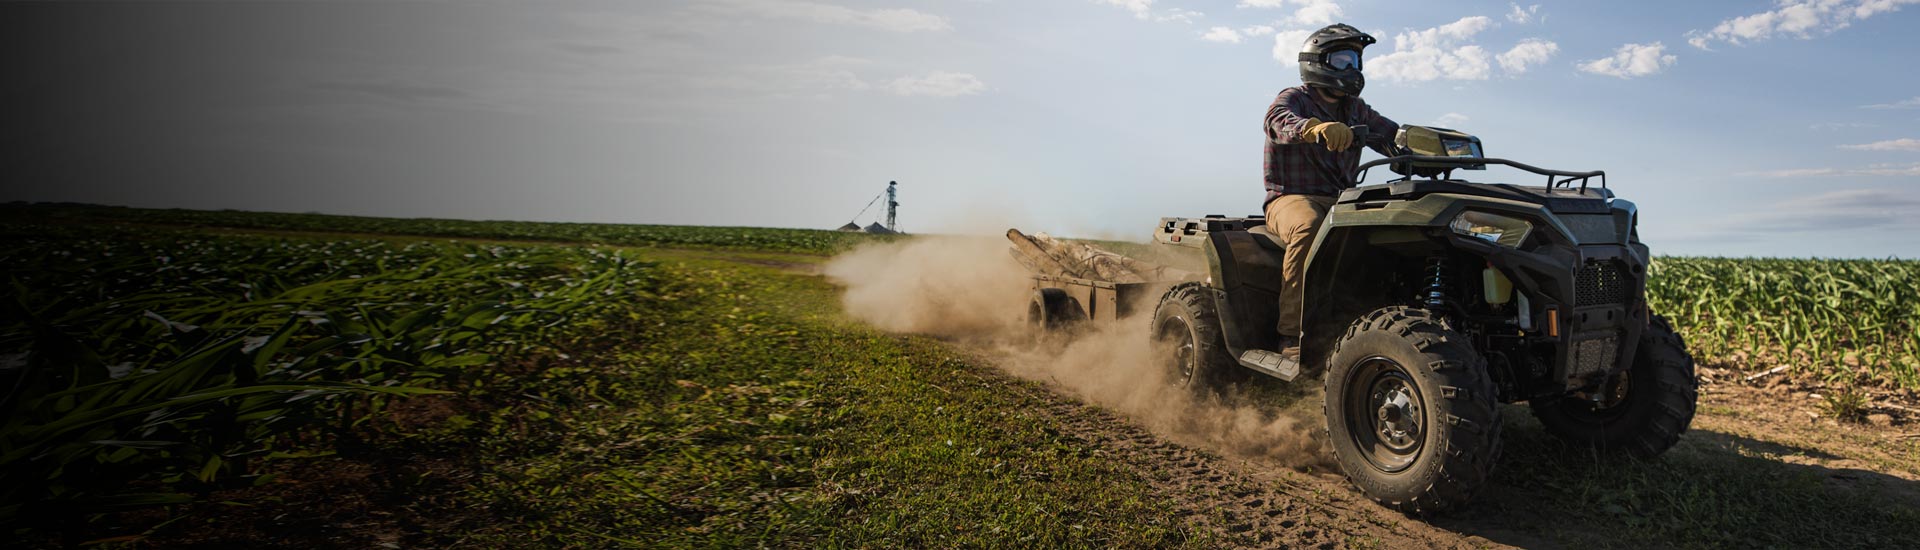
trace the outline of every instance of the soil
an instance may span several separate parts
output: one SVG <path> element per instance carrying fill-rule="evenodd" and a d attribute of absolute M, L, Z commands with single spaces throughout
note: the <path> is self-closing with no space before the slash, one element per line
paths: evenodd
<path fill-rule="evenodd" d="M 1408 520 L 1347 488 L 1345 480 L 1338 475 L 1303 471 L 1259 459 L 1231 458 L 1206 449 L 1187 446 L 1155 434 L 1111 412 L 1063 398 L 1045 411 L 1092 446 L 1110 451 L 1119 461 L 1138 469 L 1156 489 L 1184 503 L 1170 512 L 1186 519 L 1189 527 L 1210 533 L 1229 548 L 1344 548 L 1358 546 L 1393 548 L 1479 548 L 1493 546 L 1491 542 L 1478 537 L 1460 535 L 1417 521 Z"/>
<path fill-rule="evenodd" d="M 1366 499 L 1325 460 L 1302 466 L 1258 457 L 1232 456 L 1230 451 L 1184 441 L 1183 435 L 1154 433 L 1146 424 L 1056 391 L 1059 400 L 1046 411 L 1091 445 L 1111 451 L 1120 461 L 1137 469 L 1158 490 L 1183 504 L 1172 512 L 1232 548 L 1549 548 L 1575 546 L 1566 541 L 1595 541 L 1606 547 L 1607 533 L 1591 531 L 1590 524 L 1560 522 L 1561 509 L 1533 504 L 1550 498 L 1544 488 L 1515 486 L 1498 473 L 1467 510 L 1435 517 L 1409 517 Z M 1911 401 L 1882 391 L 1871 414 L 1885 414 L 1884 423 L 1838 420 L 1813 385 L 1760 378 L 1747 382 L 1727 371 L 1703 365 L 1698 414 L 1674 453 L 1726 458 L 1728 468 L 1743 456 L 1756 456 L 1804 467 L 1822 477 L 1829 489 L 1866 491 L 1920 508 L 1920 417 Z M 1510 427 L 1535 423 L 1524 405 L 1507 405 L 1502 412 Z"/>

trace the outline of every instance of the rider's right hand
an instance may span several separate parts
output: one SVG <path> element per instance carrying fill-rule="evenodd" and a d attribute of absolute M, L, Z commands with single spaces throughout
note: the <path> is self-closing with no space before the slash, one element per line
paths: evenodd
<path fill-rule="evenodd" d="M 1333 122 L 1322 122 L 1310 125 L 1304 134 L 1312 140 L 1325 144 L 1330 151 L 1341 151 L 1350 147 L 1353 142 L 1353 132 L 1346 124 L 1335 121 Z"/>

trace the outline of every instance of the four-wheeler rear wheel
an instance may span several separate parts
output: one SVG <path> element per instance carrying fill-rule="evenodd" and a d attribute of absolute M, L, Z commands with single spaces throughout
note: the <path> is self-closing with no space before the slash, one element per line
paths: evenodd
<path fill-rule="evenodd" d="M 1226 384 L 1244 377 L 1244 373 L 1227 353 L 1214 303 L 1204 284 L 1196 283 L 1183 283 L 1168 290 L 1159 302 L 1152 320 L 1151 331 L 1155 358 L 1163 364 L 1169 385 L 1198 392 L 1213 391 Z"/>
<path fill-rule="evenodd" d="M 1532 401 L 1529 407 L 1549 432 L 1573 444 L 1587 446 L 1608 453 L 1623 453 L 1636 458 L 1646 459 L 1656 457 L 1671 447 L 1688 428 L 1695 412 L 1697 389 L 1693 362 L 1681 338 L 1664 318 L 1656 315 L 1642 335 L 1631 367 L 1610 395 L 1598 402 L 1574 397 Z"/>
<path fill-rule="evenodd" d="M 1349 479 L 1379 503 L 1406 513 L 1427 513 L 1462 506 L 1486 480 L 1500 450 L 1500 425 L 1495 390 L 1485 363 L 1468 339 L 1423 309 L 1397 306 L 1378 309 L 1354 322 L 1335 348 L 1324 380 L 1327 427 L 1337 461 Z"/>

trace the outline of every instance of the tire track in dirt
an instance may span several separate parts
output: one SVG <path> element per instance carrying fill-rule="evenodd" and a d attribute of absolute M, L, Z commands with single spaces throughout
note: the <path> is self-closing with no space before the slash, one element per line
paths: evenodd
<path fill-rule="evenodd" d="M 1138 473 L 1162 498 L 1179 504 L 1170 511 L 1198 534 L 1209 536 L 1223 548 L 1268 549 L 1297 548 L 1333 549 L 1354 548 L 1416 549 L 1507 547 L 1479 537 L 1465 536 L 1438 528 L 1377 505 L 1356 492 L 1338 475 L 1307 471 L 1269 459 L 1234 455 L 1230 449 L 1215 448 L 1182 434 L 1159 433 L 1130 415 L 1076 397 L 1074 388 L 1044 380 L 1046 408 L 1030 412 L 1048 417 L 1062 427 L 1062 434 Z M 983 376 L 1020 378 L 1007 353 L 949 340 L 947 345 L 976 365 L 993 365 L 981 371 Z M 1322 458 L 1305 469 L 1329 466 Z"/>

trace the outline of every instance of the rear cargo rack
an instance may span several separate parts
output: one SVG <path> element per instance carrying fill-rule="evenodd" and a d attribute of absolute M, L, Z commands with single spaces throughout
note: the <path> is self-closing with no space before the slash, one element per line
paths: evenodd
<path fill-rule="evenodd" d="M 1452 170 L 1474 166 L 1491 164 L 1507 166 L 1547 177 L 1549 188 L 1569 186 L 1577 179 L 1583 192 L 1588 188 L 1589 179 L 1597 177 L 1601 179 L 1601 188 L 1607 188 L 1606 175 L 1604 171 L 1575 172 L 1542 168 L 1510 160 L 1495 158 L 1458 157 L 1438 156 L 1404 155 L 1374 160 L 1360 165 L 1356 170 L 1356 183 L 1363 182 L 1369 169 L 1382 165 L 1401 162 L 1455 165 L 1447 168 L 1440 174 L 1432 178 L 1437 179 L 1443 177 L 1451 179 Z M 1409 175 L 1393 181 L 1411 180 L 1413 176 Z"/>

